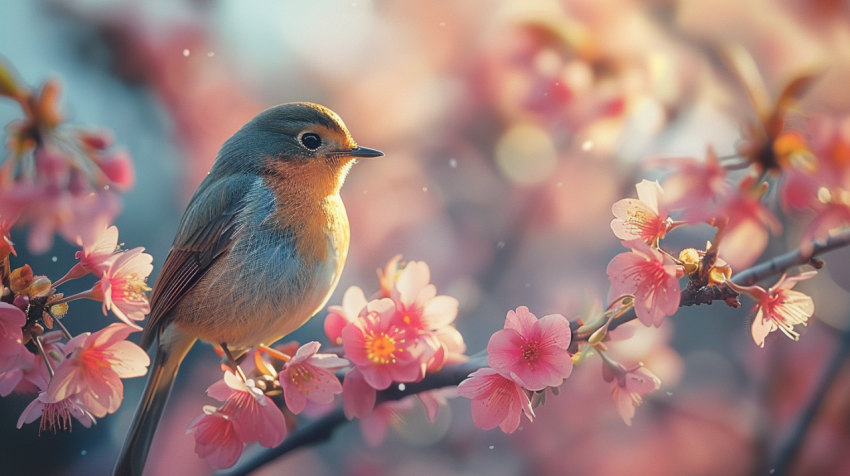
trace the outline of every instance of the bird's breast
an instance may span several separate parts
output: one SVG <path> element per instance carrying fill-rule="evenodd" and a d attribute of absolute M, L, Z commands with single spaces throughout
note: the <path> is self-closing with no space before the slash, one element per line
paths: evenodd
<path fill-rule="evenodd" d="M 280 201 L 271 190 L 261 184 L 247 193 L 248 205 L 240 219 L 245 223 L 228 253 L 215 264 L 198 284 L 196 295 L 209 302 L 205 309 L 213 316 L 196 315 L 195 322 L 205 329 L 192 329 L 204 340 L 215 343 L 226 342 L 231 348 L 246 348 L 275 341 L 298 328 L 324 306 L 337 284 L 347 255 L 349 239 L 347 216 L 340 197 L 336 195 L 312 203 L 301 203 L 294 209 L 282 210 Z"/>

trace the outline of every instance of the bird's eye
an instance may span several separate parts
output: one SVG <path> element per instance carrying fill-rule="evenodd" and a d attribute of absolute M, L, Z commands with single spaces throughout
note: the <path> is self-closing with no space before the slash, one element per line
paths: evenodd
<path fill-rule="evenodd" d="M 303 146 L 311 150 L 316 150 L 321 146 L 322 142 L 320 136 L 314 133 L 306 133 L 301 136 L 300 140 Z"/>

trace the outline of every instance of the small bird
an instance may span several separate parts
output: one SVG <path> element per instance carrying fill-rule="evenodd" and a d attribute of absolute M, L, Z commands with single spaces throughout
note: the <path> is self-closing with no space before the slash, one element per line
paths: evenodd
<path fill-rule="evenodd" d="M 294 331 L 325 306 L 339 279 L 347 255 L 349 243 L 349 223 L 339 191 L 350 168 L 357 159 L 383 156 L 381 151 L 357 146 L 341 119 L 329 109 L 313 103 L 289 103 L 269 108 L 248 122 L 223 145 L 212 168 L 191 199 L 178 228 L 177 235 L 152 292 L 150 316 L 141 339 L 142 348 L 149 349 L 156 339 L 157 345 L 147 384 L 113 474 L 140 476 L 158 424 L 181 362 L 197 339 L 219 346 L 236 358 L 259 344 L 267 345 Z"/>

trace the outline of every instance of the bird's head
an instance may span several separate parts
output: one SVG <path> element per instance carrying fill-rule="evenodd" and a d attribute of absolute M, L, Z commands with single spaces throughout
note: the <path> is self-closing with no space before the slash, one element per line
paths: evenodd
<path fill-rule="evenodd" d="M 276 181 L 319 181 L 315 185 L 338 190 L 355 159 L 379 157 L 385 155 L 377 150 L 358 146 L 339 116 L 328 108 L 317 104 L 303 102 L 283 104 L 270 108 L 259 114 L 244 126 L 224 144 L 215 165 L 224 173 L 243 172 L 252 172 L 269 177 Z"/>

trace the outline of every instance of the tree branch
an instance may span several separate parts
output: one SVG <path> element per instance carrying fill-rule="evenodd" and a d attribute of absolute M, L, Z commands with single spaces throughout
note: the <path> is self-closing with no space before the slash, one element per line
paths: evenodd
<path fill-rule="evenodd" d="M 216 473 L 222 476 L 244 476 L 266 464 L 296 449 L 322 442 L 330 438 L 336 428 L 347 422 L 343 410 L 339 408 L 320 419 L 306 425 L 294 432 L 278 447 L 265 450 L 239 463 L 235 469 Z M 799 249 L 782 255 L 743 271 L 733 277 L 732 281 L 740 285 L 750 285 L 769 276 L 779 274 L 794 266 L 808 264 L 820 269 L 824 263 L 814 257 L 850 244 L 850 228 L 822 243 L 815 244 L 810 252 Z M 486 355 L 471 358 L 467 363 L 447 366 L 439 372 L 427 376 L 420 382 L 405 384 L 404 392 L 394 386 L 378 393 L 378 402 L 396 400 L 422 392 L 460 384 L 472 372 L 487 366 Z M 714 300 L 737 299 L 737 293 L 725 286 L 714 286 L 697 289 L 686 287 L 682 292 L 680 307 L 692 305 L 709 304 Z M 793 436 L 783 448 L 789 448 L 780 452 L 780 457 L 786 454 L 785 467 L 790 462 L 823 396 L 824 388 L 810 404 L 810 408 L 804 414 Z M 636 318 L 635 309 L 631 309 L 610 324 L 609 331 Z M 826 389 L 834 377 L 827 373 L 824 378 Z M 571 321 L 571 328 L 574 333 L 580 324 Z M 850 348 L 850 338 L 845 338 L 848 348 Z"/>

